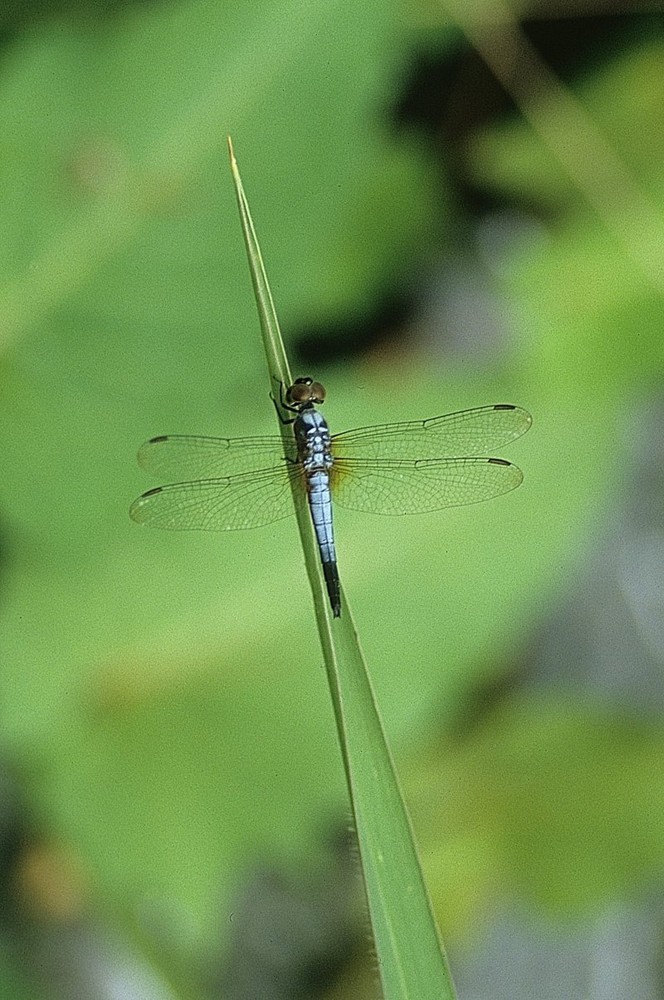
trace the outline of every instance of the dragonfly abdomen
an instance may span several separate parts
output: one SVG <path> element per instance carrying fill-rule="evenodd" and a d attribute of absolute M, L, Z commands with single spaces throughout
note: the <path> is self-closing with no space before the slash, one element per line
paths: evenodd
<path fill-rule="evenodd" d="M 307 475 L 308 498 L 313 524 L 317 539 L 326 586 L 334 616 L 340 617 L 340 587 L 334 539 L 331 497 L 328 471 L 320 470 Z"/>
<path fill-rule="evenodd" d="M 308 409 L 300 413 L 295 423 L 295 432 L 298 448 L 298 455 L 304 471 L 311 514 L 319 548 L 325 582 L 335 618 L 340 616 L 340 588 L 334 540 L 332 506 L 330 486 L 330 474 L 333 464 L 329 429 L 325 420 L 317 410 Z"/>
<path fill-rule="evenodd" d="M 334 540 L 331 497 L 329 483 L 329 474 L 325 471 L 318 471 L 307 475 L 308 498 L 313 521 L 323 562 L 336 562 L 336 554 Z"/>

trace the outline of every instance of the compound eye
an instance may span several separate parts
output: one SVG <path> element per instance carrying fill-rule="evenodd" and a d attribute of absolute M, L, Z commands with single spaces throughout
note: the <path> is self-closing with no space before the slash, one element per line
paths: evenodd
<path fill-rule="evenodd" d="M 293 385 L 288 388 L 286 396 L 287 402 L 295 404 L 301 404 L 310 400 L 310 387 L 313 381 L 308 378 L 300 378 L 295 381 Z"/>
<path fill-rule="evenodd" d="M 311 382 L 309 389 L 310 396 L 309 397 L 312 403 L 321 404 L 325 401 L 326 391 L 322 384 L 318 382 Z"/>

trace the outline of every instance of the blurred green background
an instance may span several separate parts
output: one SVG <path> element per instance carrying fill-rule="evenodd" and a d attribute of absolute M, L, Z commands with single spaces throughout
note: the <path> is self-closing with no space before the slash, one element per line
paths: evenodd
<path fill-rule="evenodd" d="M 295 523 L 221 536 L 141 531 L 126 515 L 131 499 L 152 485 L 134 462 L 137 445 L 156 433 L 275 433 L 254 303 L 224 147 L 232 134 L 294 372 L 323 380 L 332 431 L 499 402 L 519 403 L 535 416 L 532 432 L 503 454 L 526 472 L 521 489 L 485 505 L 398 519 L 336 513 L 340 568 L 416 827 L 424 865 L 462 997 L 610 997 L 585 988 L 595 964 L 630 954 L 635 919 L 657 937 L 664 852 L 662 413 L 664 249 L 663 15 L 552 5 L 462 5 L 168 2 L 79 3 L 0 5 L 0 438 L 1 848 L 0 997 L 261 998 L 377 996 L 377 975 L 366 952 L 352 852 L 340 834 L 348 820 L 343 777 Z M 622 991 L 645 1000 L 663 995 L 656 953 L 640 935 L 641 975 Z"/>

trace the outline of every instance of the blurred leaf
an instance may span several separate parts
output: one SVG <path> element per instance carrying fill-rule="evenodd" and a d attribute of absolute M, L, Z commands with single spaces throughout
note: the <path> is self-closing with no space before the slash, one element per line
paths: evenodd
<path fill-rule="evenodd" d="M 661 72 L 661 43 L 646 40 L 641 47 L 630 48 L 625 54 L 598 67 L 577 85 L 575 90 L 591 120 L 596 123 L 625 164 L 658 199 L 662 196 L 661 174 L 657 166 L 664 156 L 664 138 L 659 127 L 661 106 L 664 99 L 664 83 Z M 580 200 L 556 156 L 520 118 L 511 117 L 500 124 L 495 124 L 473 137 L 467 149 L 468 163 L 476 179 L 511 196 L 536 202 L 551 209 L 579 210 Z M 553 122 L 560 111 L 553 96 L 544 108 Z"/>
<path fill-rule="evenodd" d="M 14 967 L 11 960 L 11 953 L 3 947 L 0 951 L 0 996 L 6 997 L 12 1000 L 42 1000 L 43 995 L 18 972 Z"/>
<path fill-rule="evenodd" d="M 232 128 L 263 197 L 258 209 L 275 264 L 281 313 L 291 319 L 338 308 L 362 308 L 393 273 L 411 269 L 430 237 L 432 193 L 418 149 L 387 139 L 372 116 L 398 62 L 403 29 L 394 10 L 377 3 L 354 9 L 275 2 L 233 9 L 197 2 L 129 8 L 109 22 L 48 25 L 16 39 L 6 53 L 0 90 L 0 121 L 5 153 L 0 164 L 0 337 L 7 352 L 2 385 L 3 514 L 10 553 L 3 602 L 3 737 L 32 766 L 30 787 L 43 819 L 82 850 L 101 892 L 127 910 L 148 891 L 182 914 L 182 937 L 200 942 L 217 928 L 220 893 L 232 885 L 242 860 L 268 846 L 293 858 L 316 850 L 315 816 L 335 814 L 343 802 L 343 785 L 314 637 L 292 656 L 287 635 L 308 618 L 292 527 L 232 540 L 146 538 L 127 519 L 128 502 L 146 485 L 135 466 L 135 449 L 146 436 L 168 428 L 207 432 L 262 431 L 274 417 L 266 392 L 253 384 L 259 361 L 255 317 L 229 185 L 223 179 L 223 136 Z M 273 593 L 284 574 L 294 582 L 290 619 L 263 595 Z"/>
<path fill-rule="evenodd" d="M 660 727 L 635 718 L 620 718 L 602 710 L 569 702 L 556 703 L 534 700 L 510 702 L 474 737 L 457 746 L 448 745 L 421 762 L 423 769 L 413 780 L 414 818 L 426 857 L 432 857 L 432 891 L 447 900 L 452 886 L 456 886 L 458 913 L 441 906 L 444 922 L 457 917 L 456 931 L 495 892 L 518 893 L 563 915 L 597 910 L 609 900 L 632 893 L 660 873 L 664 864 L 664 793 L 658 779 L 664 760 L 664 733 Z"/>

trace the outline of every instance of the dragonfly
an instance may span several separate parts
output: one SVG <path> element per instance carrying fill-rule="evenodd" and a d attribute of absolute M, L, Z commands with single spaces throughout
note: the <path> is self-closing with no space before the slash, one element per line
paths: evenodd
<path fill-rule="evenodd" d="M 388 515 L 416 514 L 484 501 L 513 490 L 521 484 L 524 475 L 517 466 L 501 458 L 483 457 L 487 452 L 516 440 L 530 428 L 533 419 L 525 409 L 509 404 L 495 404 L 421 420 L 374 425 L 332 435 L 319 407 L 327 396 L 322 384 L 309 377 L 297 378 L 275 406 L 282 422 L 293 425 L 292 441 L 285 445 L 281 436 L 224 438 L 184 435 L 155 436 L 144 444 L 137 455 L 141 467 L 172 482 L 149 490 L 132 503 L 129 516 L 138 523 L 165 529 L 240 530 L 268 525 L 294 513 L 292 486 L 305 490 L 318 545 L 322 568 L 333 617 L 341 616 L 341 593 L 333 526 L 333 502 L 343 508 Z"/>

